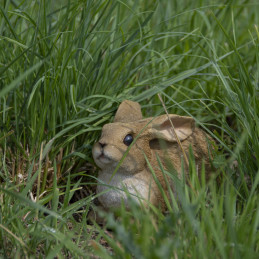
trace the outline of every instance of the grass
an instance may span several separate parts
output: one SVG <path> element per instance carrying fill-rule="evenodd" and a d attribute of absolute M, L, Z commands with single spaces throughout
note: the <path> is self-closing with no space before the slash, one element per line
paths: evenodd
<path fill-rule="evenodd" d="M 259 69 L 258 40 L 259 9 L 257 2 L 236 0 L 219 3 L 211 1 L 92 1 L 23 1 L 5 0 L 0 7 L 0 230 L 0 256 L 9 258 L 30 257 L 91 257 L 95 255 L 104 258 L 207 258 L 257 258 L 259 251 L 258 165 L 259 161 L 258 89 Z M 139 210 L 133 202 L 131 211 L 119 210 L 120 219 L 116 221 L 112 214 L 106 213 L 107 226 L 88 225 L 87 214 L 95 199 L 96 172 L 90 149 L 100 135 L 101 126 L 111 121 L 120 102 L 125 99 L 130 99 L 141 103 L 145 117 L 165 113 L 157 93 L 161 95 L 169 112 L 192 116 L 200 127 L 207 131 L 216 141 L 214 160 L 215 173 L 208 183 L 198 180 L 195 166 L 191 160 L 190 180 L 193 189 L 183 181 L 177 185 L 178 200 L 170 204 L 170 211 L 164 215 L 160 211 L 143 208 Z M 173 175 L 170 169 L 166 174 Z"/>

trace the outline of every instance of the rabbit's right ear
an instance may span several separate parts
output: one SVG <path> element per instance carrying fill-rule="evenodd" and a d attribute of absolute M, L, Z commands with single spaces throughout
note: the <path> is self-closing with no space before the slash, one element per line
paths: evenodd
<path fill-rule="evenodd" d="M 170 114 L 172 115 L 169 115 L 170 119 L 171 120 L 169 120 L 167 115 L 163 115 L 158 117 L 154 119 L 149 130 L 152 139 L 158 138 L 163 139 L 170 142 L 176 142 L 177 140 L 172 128 L 171 123 L 172 121 L 176 134 L 180 141 L 182 141 L 189 137 L 189 136 L 193 134 L 193 131 L 195 126 L 195 122 L 193 118 L 184 116 L 174 115 Z"/>
<path fill-rule="evenodd" d="M 119 106 L 114 119 L 114 122 L 131 122 L 139 120 L 143 119 L 142 118 L 142 116 L 141 107 L 139 103 L 127 100 L 124 100 Z"/>

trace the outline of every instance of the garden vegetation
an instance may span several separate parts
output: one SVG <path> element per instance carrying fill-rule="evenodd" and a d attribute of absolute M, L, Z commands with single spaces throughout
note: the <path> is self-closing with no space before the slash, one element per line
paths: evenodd
<path fill-rule="evenodd" d="M 258 193 L 259 175 L 259 92 L 259 10 L 258 1 L 248 0 L 215 1 L 109 0 L 68 0 L 64 1 L 26 0 L 2 0 L 0 6 L 0 258 L 96 258 L 226 258 L 259 258 L 259 197 Z M 158 95 L 163 99 L 168 112 L 193 117 L 197 125 L 208 133 L 215 141 L 213 156 L 213 173 L 209 181 L 205 182 L 206 169 L 197 172 L 194 160 L 190 157 L 190 178 L 175 179 L 174 169 L 162 172 L 173 178 L 177 186 L 176 192 L 167 203 L 167 213 L 162 213 L 158 208 L 140 208 L 132 201 L 131 210 L 127 211 L 121 206 L 118 219 L 111 213 L 102 213 L 107 222 L 102 226 L 88 221 L 88 213 L 96 204 L 96 169 L 91 152 L 93 144 L 100 136 L 102 126 L 111 121 L 119 104 L 126 99 L 140 102 L 145 117 L 159 115 L 165 113 Z"/>

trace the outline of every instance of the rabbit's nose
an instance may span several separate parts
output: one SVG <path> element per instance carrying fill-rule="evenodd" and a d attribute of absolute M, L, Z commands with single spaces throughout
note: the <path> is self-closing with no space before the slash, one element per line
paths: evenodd
<path fill-rule="evenodd" d="M 106 145 L 106 144 L 102 142 L 99 142 L 99 144 L 103 149 Z"/>

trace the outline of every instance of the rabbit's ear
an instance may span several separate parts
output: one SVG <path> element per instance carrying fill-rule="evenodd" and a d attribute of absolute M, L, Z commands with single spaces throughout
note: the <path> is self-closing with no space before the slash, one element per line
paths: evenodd
<path fill-rule="evenodd" d="M 153 123 L 149 130 L 153 139 L 158 138 L 166 140 L 166 141 L 173 142 L 177 141 L 173 130 L 170 122 L 167 115 L 163 115 L 154 119 Z M 189 137 L 193 133 L 194 127 L 195 126 L 194 119 L 190 117 L 174 115 L 169 115 L 170 119 L 172 122 L 176 133 L 180 141 L 182 141 Z"/>
<path fill-rule="evenodd" d="M 143 119 L 142 118 L 142 116 L 141 107 L 139 103 L 127 100 L 125 100 L 119 106 L 114 119 L 114 122 L 131 122 L 139 120 Z"/>

